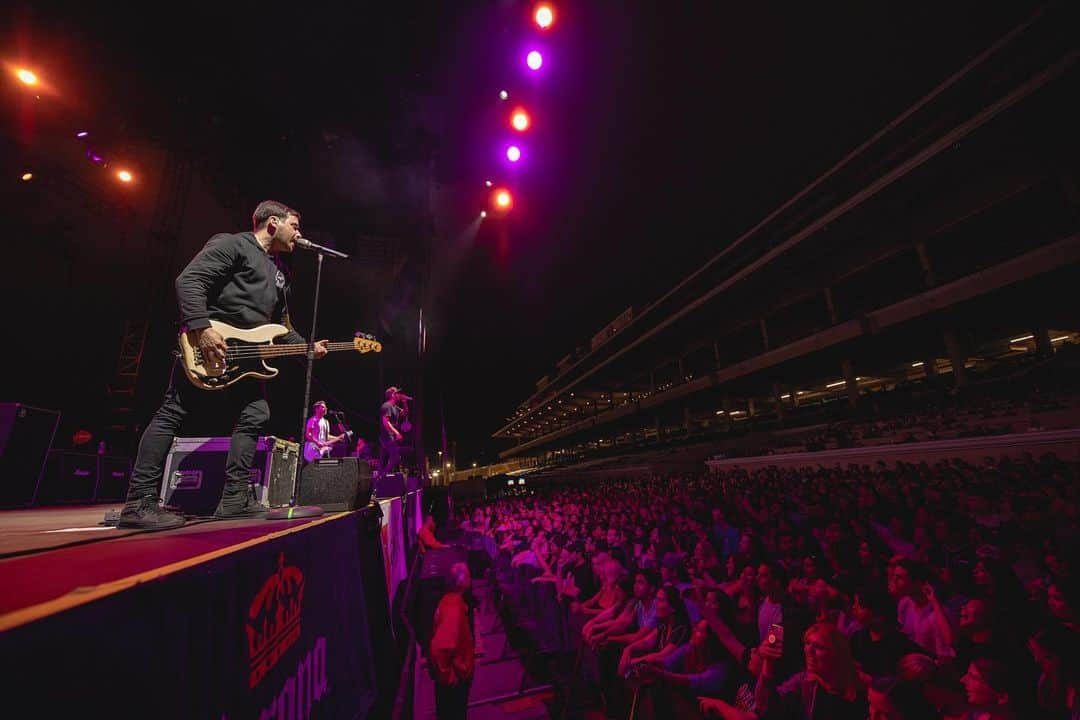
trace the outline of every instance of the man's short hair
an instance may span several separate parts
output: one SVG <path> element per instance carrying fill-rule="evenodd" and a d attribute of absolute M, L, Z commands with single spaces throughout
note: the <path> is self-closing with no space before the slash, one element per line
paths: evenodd
<path fill-rule="evenodd" d="M 910 558 L 904 557 L 897 560 L 894 566 L 904 568 L 907 572 L 912 582 L 917 585 L 929 579 L 929 569 L 922 563 Z"/>
<path fill-rule="evenodd" d="M 661 585 L 660 579 L 656 572 L 649 569 L 638 569 L 634 575 L 641 575 L 649 586 L 655 588 L 659 588 Z"/>
<path fill-rule="evenodd" d="M 283 222 L 288 215 L 293 215 L 299 218 L 301 213 L 282 203 L 271 200 L 263 200 L 256 208 L 252 216 L 253 225 L 253 229 L 257 231 L 263 228 L 268 224 L 269 218 L 275 216 L 280 218 Z"/>
<path fill-rule="evenodd" d="M 769 569 L 772 580 L 777 583 L 782 587 L 787 587 L 788 574 L 782 565 L 775 561 L 770 559 L 765 559 L 759 562 L 759 566 L 764 566 Z"/>
<path fill-rule="evenodd" d="M 860 605 L 865 609 L 875 615 L 886 618 L 895 617 L 896 613 L 896 601 L 887 591 L 884 587 L 872 586 L 858 589 L 856 593 Z"/>
<path fill-rule="evenodd" d="M 315 407 L 320 406 L 326 407 L 327 406 L 326 402 L 322 400 L 317 400 L 319 401 L 314 402 L 312 406 L 313 411 Z"/>

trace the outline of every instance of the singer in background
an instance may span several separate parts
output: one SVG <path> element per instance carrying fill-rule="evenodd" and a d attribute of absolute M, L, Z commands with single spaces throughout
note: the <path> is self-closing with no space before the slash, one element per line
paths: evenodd
<path fill-rule="evenodd" d="M 391 386 L 385 390 L 386 401 L 382 405 L 380 409 L 380 473 L 384 475 L 394 472 L 399 464 L 401 451 L 401 444 L 404 438 L 401 424 L 405 416 L 404 405 L 410 398 L 402 393 L 399 387 Z"/>
<path fill-rule="evenodd" d="M 224 364 L 228 347 L 222 335 L 209 326 L 212 319 L 246 330 L 270 323 L 284 324 L 290 331 L 281 340 L 290 343 L 307 343 L 290 325 L 287 307 L 288 283 L 277 254 L 293 251 L 300 238 L 300 213 L 281 203 L 269 200 L 259 203 L 252 216 L 253 231 L 215 234 L 187 265 L 175 281 L 181 324 L 208 364 Z M 185 517 L 161 507 L 159 496 L 165 461 L 174 439 L 189 422 L 216 422 L 231 428 L 231 443 L 225 463 L 226 482 L 215 514 L 216 518 L 264 518 L 268 507 L 257 503 L 250 489 L 250 478 L 258 437 L 264 433 L 271 414 L 261 380 L 246 378 L 220 390 L 202 390 L 189 382 L 177 362 L 163 402 L 149 422 L 141 438 L 119 526 L 124 528 L 165 529 L 184 525 Z M 326 339 L 314 342 L 314 358 L 323 358 L 328 352 Z"/>

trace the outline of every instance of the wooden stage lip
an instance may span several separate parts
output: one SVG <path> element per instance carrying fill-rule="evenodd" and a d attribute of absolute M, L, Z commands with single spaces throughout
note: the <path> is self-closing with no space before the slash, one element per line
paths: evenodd
<path fill-rule="evenodd" d="M 8 510 L 0 511 L 0 620 L 0 632 L 164 576 L 225 555 L 350 514 L 334 513 L 317 517 L 288 520 L 193 520 L 181 528 L 152 532 L 105 526 L 105 511 L 120 509 L 115 505 L 90 505 Z"/>

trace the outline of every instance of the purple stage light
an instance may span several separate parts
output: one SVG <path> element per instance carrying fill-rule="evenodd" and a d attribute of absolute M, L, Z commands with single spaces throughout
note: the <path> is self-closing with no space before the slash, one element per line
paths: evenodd
<path fill-rule="evenodd" d="M 518 162 L 521 158 L 522 153 L 519 147 L 515 145 L 510 145 L 506 150 L 506 156 L 509 161 L 514 163 Z"/>
<path fill-rule="evenodd" d="M 89 131 L 81 130 L 76 133 L 76 137 L 80 138 L 84 138 L 88 136 L 88 132 Z"/>
<path fill-rule="evenodd" d="M 543 65 L 543 59 L 541 53 L 536 50 L 531 50 L 526 57 L 526 65 L 532 70 L 536 71 Z"/>

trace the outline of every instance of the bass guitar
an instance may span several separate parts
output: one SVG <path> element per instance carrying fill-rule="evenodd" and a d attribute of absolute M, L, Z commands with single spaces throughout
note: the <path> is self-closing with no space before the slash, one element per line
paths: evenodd
<path fill-rule="evenodd" d="M 267 364 L 267 359 L 285 356 L 306 354 L 309 345 L 302 343 L 276 344 L 274 340 L 286 334 L 289 329 L 279 324 L 268 324 L 249 329 L 240 329 L 219 321 L 211 320 L 209 325 L 224 338 L 228 348 L 223 366 L 216 366 L 207 362 L 198 346 L 194 343 L 194 334 L 190 331 L 179 334 L 180 361 L 189 380 L 197 387 L 208 390 L 220 390 L 247 376 L 263 379 L 271 379 L 279 374 L 279 370 Z M 358 332 L 352 341 L 327 343 L 330 351 L 352 350 L 362 353 L 381 352 L 382 345 L 370 335 Z"/>

